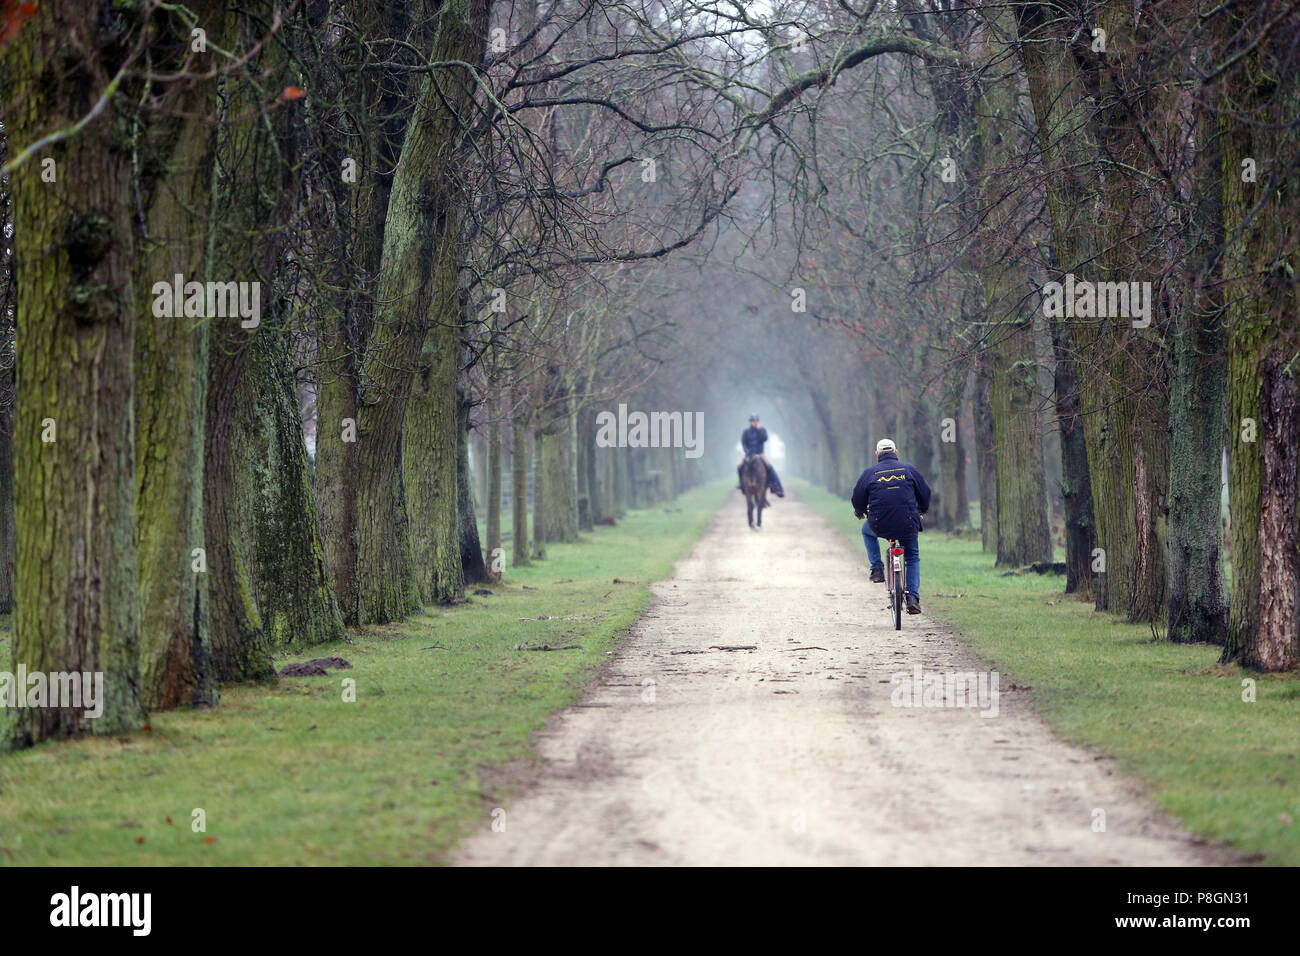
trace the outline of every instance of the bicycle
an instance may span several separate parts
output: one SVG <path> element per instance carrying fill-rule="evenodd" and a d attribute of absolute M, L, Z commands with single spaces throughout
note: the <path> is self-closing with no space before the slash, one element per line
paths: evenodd
<path fill-rule="evenodd" d="M 906 600 L 905 587 L 904 550 L 892 537 L 889 541 L 888 553 L 889 557 L 889 591 L 890 609 L 893 616 L 895 630 L 901 630 L 902 615 Z"/>

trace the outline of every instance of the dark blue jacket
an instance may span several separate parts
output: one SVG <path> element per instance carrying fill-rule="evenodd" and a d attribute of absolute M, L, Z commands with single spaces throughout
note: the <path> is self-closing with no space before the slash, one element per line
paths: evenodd
<path fill-rule="evenodd" d="M 895 538 L 906 537 L 922 530 L 921 516 L 927 512 L 930 504 L 931 491 L 922 475 L 912 464 L 899 461 L 896 454 L 887 452 L 862 473 L 852 495 L 852 503 L 856 514 L 860 517 L 865 514 L 871 529 L 877 537 Z"/>
<path fill-rule="evenodd" d="M 757 428 L 750 426 L 742 432 L 741 443 L 745 454 L 761 454 L 768 437 L 765 427 Z"/>

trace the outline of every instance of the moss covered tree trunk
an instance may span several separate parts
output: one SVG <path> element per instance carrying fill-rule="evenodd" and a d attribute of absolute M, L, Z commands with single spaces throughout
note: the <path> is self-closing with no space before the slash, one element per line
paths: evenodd
<path fill-rule="evenodd" d="M 605 492 L 602 498 L 603 507 L 600 517 L 602 523 L 611 525 L 616 523 L 618 517 L 619 499 L 619 484 L 617 471 L 616 448 L 604 448 L 600 450 L 601 463 Z"/>
<path fill-rule="evenodd" d="M 960 426 L 966 382 L 965 366 L 951 373 L 945 383 L 941 418 L 951 419 L 950 431 L 940 420 L 939 467 L 936 485 L 939 530 L 951 532 L 970 526 L 969 504 L 965 479 L 966 447 L 963 430 Z"/>
<path fill-rule="evenodd" d="M 902 436 L 895 436 L 899 442 L 902 456 L 913 463 L 930 482 L 936 474 L 934 445 L 938 433 L 940 416 L 936 415 L 933 401 L 929 394 L 918 389 L 906 404 L 906 421 Z M 843 475 L 841 485 L 844 494 L 850 495 L 863 466 L 857 441 L 853 441 L 843 452 Z M 846 431 L 852 435 L 852 423 L 855 416 L 852 407 L 845 407 L 844 412 Z M 937 521 L 937 510 L 931 521 Z"/>
<path fill-rule="evenodd" d="M 1081 352 L 1098 357 L 1088 365 L 1096 404 L 1084 410 L 1100 548 L 1106 552 L 1106 589 L 1108 606 L 1138 622 L 1164 619 L 1167 594 L 1167 517 L 1169 478 L 1169 357 L 1158 285 L 1154 285 L 1150 328 L 1135 328 L 1127 317 L 1105 317 L 1075 322 L 1075 341 Z M 1147 75 L 1142 49 L 1160 52 L 1153 18 L 1118 0 L 1107 0 L 1097 19 L 1107 35 L 1129 37 L 1129 43 L 1109 44 L 1104 68 L 1097 70 L 1099 107 L 1092 122 L 1101 150 L 1100 280 L 1125 282 L 1147 280 L 1161 265 L 1142 253 L 1151 241 L 1142 237 L 1147 222 L 1163 219 L 1168 212 L 1157 192 L 1140 185 L 1138 176 L 1106 176 L 1103 172 L 1117 161 L 1156 176 L 1143 131 L 1173 110 L 1158 77 Z M 1149 83 L 1153 84 L 1135 104 L 1128 91 Z"/>
<path fill-rule="evenodd" d="M 214 137 L 215 80 L 206 78 L 194 82 L 182 93 L 160 89 L 171 115 L 156 123 L 143 142 L 144 169 L 159 171 L 142 182 L 142 204 L 148 213 L 136 263 L 141 309 L 136 341 L 136 464 L 141 616 L 140 667 L 142 700 L 149 709 L 167 709 L 183 705 L 208 706 L 217 702 L 218 693 L 210 646 L 207 560 L 203 522 L 203 474 L 208 348 L 208 323 L 188 316 L 156 317 L 152 312 L 154 282 L 172 283 L 178 273 L 188 280 L 205 280 Z M 202 27 L 216 34 L 225 27 L 225 12 L 219 2 L 195 6 Z M 188 31 L 171 38 L 180 50 L 188 50 Z M 180 56 L 171 68 L 181 68 Z"/>
<path fill-rule="evenodd" d="M 329 188 L 341 193 L 337 207 L 347 239 L 336 265 L 345 290 L 337 314 L 323 318 L 317 341 L 320 357 L 317 376 L 317 432 L 314 487 L 319 526 L 327 566 L 344 622 L 351 627 L 360 624 L 357 578 L 358 420 L 362 357 L 373 322 L 374 297 L 381 268 L 385 224 L 393 176 L 406 130 L 406 96 L 413 81 L 408 74 L 383 68 L 372 62 L 395 36 L 427 42 L 428 21 L 420 3 L 409 5 L 402 0 L 369 0 L 337 10 L 356 18 L 348 30 L 325 33 L 350 41 L 354 30 L 360 42 L 345 42 L 337 55 L 350 71 L 332 78 L 323 101 L 347 104 L 332 121 L 353 132 L 337 145 L 328 173 Z M 344 182 L 339 172 L 349 159 L 356 164 L 356 183 Z M 412 17 L 418 30 L 412 34 Z"/>
<path fill-rule="evenodd" d="M 592 415 L 583 414 L 575 417 L 576 426 L 574 430 L 577 468 L 578 502 L 578 531 L 590 531 L 594 528 L 595 511 L 594 428 L 591 421 Z"/>
<path fill-rule="evenodd" d="M 285 333 L 264 315 L 264 327 L 254 332 L 241 328 L 236 320 L 214 320 L 209 380 L 205 499 L 214 659 L 221 679 L 231 681 L 266 679 L 274 674 L 270 657 L 275 646 L 308 646 L 344 638 L 343 622 L 332 589 L 315 518 L 308 464 Z"/>
<path fill-rule="evenodd" d="M 575 539 L 581 523 L 581 501 L 585 492 L 580 453 L 578 414 L 577 404 L 573 396 L 572 381 L 567 384 L 568 396 L 566 407 L 568 426 L 568 449 L 567 462 L 570 472 L 568 485 L 573 526 Z"/>
<path fill-rule="evenodd" d="M 269 679 L 275 676 L 269 638 L 262 625 L 253 576 L 254 549 L 251 505 L 244 482 L 246 452 L 243 427 L 251 404 L 245 377 L 253 338 L 237 316 L 210 319 L 203 476 L 204 529 L 208 577 L 212 657 L 217 678 L 225 683 Z M 218 125 L 215 182 L 219 184 L 212 208 L 228 210 L 219 220 L 205 277 L 215 281 L 257 281 L 271 272 L 272 251 L 258 240 L 267 224 L 274 221 L 273 200 L 258 189 L 258 161 L 265 162 L 270 135 L 261 124 L 259 105 L 244 88 L 225 77 L 221 94 L 225 103 Z M 223 47 L 232 50 L 247 40 L 242 16 L 230 13 Z"/>
<path fill-rule="evenodd" d="M 547 500 L 545 489 L 547 468 L 544 462 L 544 445 L 540 430 L 534 427 L 531 446 L 531 468 L 533 476 L 532 489 L 532 546 L 531 555 L 533 559 L 542 560 L 546 559 L 545 539 L 546 522 L 544 517 Z"/>
<path fill-rule="evenodd" d="M 645 507 L 647 503 L 645 492 L 645 484 L 641 481 L 642 467 L 639 451 L 631 448 L 621 449 L 623 455 L 627 481 L 628 495 L 628 507 L 633 510 Z"/>
<path fill-rule="evenodd" d="M 356 353 L 347 343 L 349 339 L 349 321 L 341 318 L 333 331 L 318 338 L 322 356 L 316 396 L 317 400 L 316 454 L 313 486 L 324 559 L 343 621 L 350 627 L 359 624 L 358 594 L 356 580 L 357 542 L 357 446 L 356 441 L 357 399 Z"/>
<path fill-rule="evenodd" d="M 1226 437 L 1227 377 L 1226 337 L 1219 310 L 1184 312 L 1176 341 L 1170 411 L 1172 439 L 1170 483 L 1169 600 L 1169 637 L 1174 641 L 1222 643 L 1226 640 L 1227 606 L 1222 577 L 1221 460 Z"/>
<path fill-rule="evenodd" d="M 1094 178 L 1095 145 L 1088 133 L 1090 102 L 1084 91 L 1070 38 L 1076 25 L 1045 4 L 1025 3 L 1017 6 L 1021 54 L 1039 130 L 1048 209 L 1052 228 L 1055 265 L 1051 279 L 1062 282 L 1066 273 L 1083 273 L 1095 261 L 1097 236 L 1095 211 L 1100 201 L 1099 187 Z M 1079 366 L 1092 360 L 1089 354 L 1079 351 L 1072 322 L 1048 320 L 1056 364 L 1056 402 L 1061 445 L 1066 534 L 1067 589 L 1094 599 L 1097 610 L 1108 607 L 1105 566 L 1093 556 L 1098 544 L 1096 506 L 1108 511 L 1113 505 L 1100 499 L 1092 489 L 1092 456 L 1098 448 L 1096 432 L 1091 440 L 1085 410 L 1094 415 L 1096 402 L 1085 394 L 1094 388 L 1094 376 L 1080 379 Z M 1090 330 L 1082 330 L 1081 336 L 1090 343 L 1096 338 Z M 1094 577 L 1094 562 L 1101 573 Z"/>
<path fill-rule="evenodd" d="M 400 619 L 420 606 L 421 597 L 414 575 L 402 471 L 403 420 L 412 376 L 405 370 L 413 368 L 418 359 L 418 341 L 413 349 L 414 330 L 409 328 L 377 330 L 368 352 L 384 384 L 377 384 L 376 398 L 368 399 L 358 410 L 357 571 L 358 615 L 361 623 L 385 623 Z M 442 477 L 454 500 L 454 456 L 451 475 Z M 387 247 L 393 231 L 391 222 L 385 241 Z"/>
<path fill-rule="evenodd" d="M 54 737 L 127 733 L 144 721 L 138 688 L 139 591 L 137 571 L 134 424 L 135 328 L 139 305 L 133 286 L 133 194 L 130 146 L 120 127 L 133 108 L 129 94 L 104 90 L 101 75 L 113 76 L 126 49 L 101 25 L 98 5 L 56 0 L 40 4 L 33 17 L 1 50 L 7 106 L 4 117 L 11 153 L 81 119 L 103 94 L 112 103 L 80 131 L 11 174 L 17 290 L 18 395 L 15 422 L 16 619 L 12 663 L 33 672 L 103 672 L 103 715 L 91 720 L 80 707 L 33 707 L 16 710 L 13 742 L 23 745 Z M 57 182 L 42 181 L 42 158 L 54 159 Z"/>
<path fill-rule="evenodd" d="M 486 404 L 487 428 L 486 495 L 486 557 L 492 579 L 497 580 L 500 576 L 493 566 L 499 566 L 497 559 L 501 551 L 501 517 L 503 469 L 500 412 L 495 401 L 489 398 Z"/>
<path fill-rule="evenodd" d="M 8 359 L 12 352 L 14 329 L 7 317 L 11 301 L 8 295 L 0 295 L 0 352 L 5 358 L 0 363 L 0 613 L 11 613 L 14 609 L 14 575 L 15 541 L 13 433 L 14 425 L 14 383 L 13 368 Z M 12 285 L 6 268 L 6 275 L 0 278 L 6 287 Z"/>
<path fill-rule="evenodd" d="M 576 513 L 574 507 L 574 490 L 571 486 L 572 470 L 569 460 L 571 445 L 569 438 L 569 423 L 567 415 L 561 415 L 553 418 L 539 429 L 537 435 L 541 468 L 544 474 L 542 486 L 542 504 L 539 518 L 542 529 L 539 538 L 546 543 L 575 541 L 577 535 Z"/>
<path fill-rule="evenodd" d="M 255 504 L 253 526 L 256 543 L 256 595 L 263 623 L 274 646 L 308 646 L 342 639 L 345 635 L 316 523 L 309 467 L 290 356 L 288 331 L 269 324 L 258 332 L 256 358 L 248 370 L 251 418 L 243 429 L 247 439 L 244 461 L 250 498 Z"/>
<path fill-rule="evenodd" d="M 840 494 L 841 482 L 840 447 L 832 416 L 832 410 L 826 392 L 816 387 L 809 387 L 809 394 L 815 415 L 820 426 L 824 452 L 823 461 L 826 477 L 826 487 L 833 494 Z"/>
<path fill-rule="evenodd" d="M 212 322 L 208 376 L 204 470 L 204 525 L 208 566 L 212 657 L 218 678 L 225 683 L 269 679 L 274 675 L 269 636 L 263 626 L 254 584 L 253 521 L 244 478 L 247 450 L 243 429 L 252 399 L 244 380 L 250 346 L 248 334 L 234 318 Z"/>
<path fill-rule="evenodd" d="M 13 434 L 15 410 L 13 352 L 15 330 L 11 311 L 15 306 L 12 256 L 7 251 L 10 245 L 6 242 L 0 245 L 0 614 L 13 612 L 15 548 Z M 13 209 L 6 176 L 0 183 L 0 236 L 11 238 Z M 4 135 L 0 135 L 0 164 L 8 161 L 8 155 Z"/>
<path fill-rule="evenodd" d="M 373 333 L 362 375 L 366 390 L 359 414 L 358 585 L 361 620 L 380 623 L 400 618 L 423 601 L 455 601 L 464 593 L 457 528 L 457 424 L 456 393 L 461 349 L 461 259 L 459 162 L 463 161 L 463 136 L 473 123 L 475 83 L 463 66 L 442 66 L 423 78 L 395 172 L 387 215 Z M 432 60 L 441 63 L 480 63 L 484 48 L 489 0 L 446 0 L 438 4 Z M 410 414 L 408 410 L 417 373 L 420 387 Z M 409 448 L 404 448 L 403 429 L 407 430 Z M 419 480 L 404 492 L 401 484 Z"/>
<path fill-rule="evenodd" d="M 410 541 L 415 583 L 422 603 L 453 603 L 463 598 L 464 586 L 460 534 L 460 489 L 461 413 L 457 396 L 458 362 L 446 362 L 446 347 L 429 335 L 406 413 L 403 465 L 407 507 L 410 518 Z M 445 265 L 451 272 L 444 281 L 453 282 L 458 258 Z M 454 246 L 445 253 L 457 255 Z"/>
<path fill-rule="evenodd" d="M 993 346 L 991 395 L 997 489 L 997 565 L 1012 567 L 1051 560 L 1052 552 L 1046 505 L 1040 422 L 1033 356 L 1032 322 L 1026 317 L 1020 321 L 1011 321 L 994 333 L 1002 340 Z"/>
<path fill-rule="evenodd" d="M 511 563 L 513 567 L 522 567 L 531 564 L 530 539 L 528 521 L 528 439 L 526 423 L 520 410 L 516 408 L 512 412 L 511 427 L 512 521 L 512 552 Z"/>
<path fill-rule="evenodd" d="M 571 459 L 573 448 L 569 389 L 558 366 L 552 365 L 547 370 L 534 432 L 538 463 L 535 473 L 535 499 L 538 509 L 534 519 L 535 536 L 539 544 L 572 541 L 577 538 L 576 470 Z"/>
<path fill-rule="evenodd" d="M 605 453 L 613 459 L 612 464 L 614 475 L 614 498 L 615 502 L 614 517 L 617 519 L 625 516 L 630 506 L 630 487 L 627 454 L 625 449 L 615 448 L 608 448 Z"/>
<path fill-rule="evenodd" d="M 1017 82 L 1013 77 L 987 77 L 982 80 L 976 106 L 979 141 L 980 187 L 988 210 L 985 225 L 989 232 L 984 244 L 982 271 L 984 312 L 990 325 L 988 336 L 991 411 L 997 486 L 997 566 L 1015 566 L 1051 560 L 1052 550 L 1047 516 L 1033 319 L 1019 289 L 1025 280 L 1021 256 L 1007 238 L 1017 235 L 1014 207 L 1001 198 L 1012 190 L 1005 170 L 1014 169 L 1014 157 L 1017 153 L 1015 113 Z M 1007 14 L 992 15 L 1000 27 Z"/>
<path fill-rule="evenodd" d="M 979 492 L 982 549 L 986 552 L 998 554 L 998 495 L 994 429 L 991 398 L 992 394 L 991 364 L 987 352 L 980 352 L 976 358 L 976 367 L 973 412 Z"/>
<path fill-rule="evenodd" d="M 603 470 L 600 466 L 595 438 L 596 439 L 594 414 L 588 414 L 586 425 L 583 432 L 585 470 L 587 490 L 589 502 L 588 513 L 590 522 L 593 526 L 603 516 L 605 509 L 605 500 L 608 495 L 607 489 L 602 486 Z"/>
<path fill-rule="evenodd" d="M 1094 600 L 1092 564 L 1096 538 L 1090 473 L 1080 405 L 1076 364 L 1070 341 L 1068 323 L 1049 322 L 1055 362 L 1054 371 L 1055 408 L 1060 439 L 1062 474 L 1062 493 L 1065 525 L 1066 593 L 1072 593 L 1084 600 Z"/>
<path fill-rule="evenodd" d="M 1156 90 L 1143 97 L 1140 117 L 1125 90 L 1144 82 L 1137 74 L 1143 66 L 1136 52 L 1150 39 L 1150 16 L 1135 22 L 1133 8 L 1107 2 L 1097 18 L 1108 36 L 1126 38 L 1100 57 L 1078 42 L 1078 19 L 1048 4 L 1026 3 L 1017 6 L 1028 85 L 1040 129 L 1047 199 L 1059 269 L 1092 281 L 1140 281 L 1148 275 L 1152 264 L 1144 261 L 1131 234 L 1136 220 L 1160 221 L 1166 215 L 1151 191 L 1136 190 L 1133 176 L 1103 176 L 1117 161 L 1144 170 L 1152 163 L 1139 128 L 1143 119 L 1168 108 L 1167 91 Z M 1132 621 L 1163 618 L 1166 593 L 1167 500 L 1169 471 L 1168 400 L 1160 385 L 1169 380 L 1168 358 L 1158 321 L 1158 303 L 1153 303 L 1152 328 L 1135 329 L 1127 317 L 1077 318 L 1071 321 L 1071 343 L 1080 361 L 1080 404 L 1092 490 L 1099 572 L 1094 581 L 1097 609 L 1126 613 Z"/>
<path fill-rule="evenodd" d="M 1196 138 L 1203 145 L 1194 175 L 1196 186 L 1188 239 L 1190 269 L 1184 280 L 1187 292 L 1177 306 L 1170 411 L 1171 436 L 1168 633 L 1171 641 L 1225 643 L 1227 635 L 1227 603 L 1222 572 L 1221 462 L 1227 439 L 1227 336 L 1225 328 L 1221 278 L 1222 224 L 1222 152 L 1217 134 L 1216 90 L 1203 89 L 1196 122 L 1205 135 Z"/>
<path fill-rule="evenodd" d="M 1228 635 L 1223 657 L 1263 671 L 1281 671 L 1300 667 L 1300 474 L 1300 385 L 1295 357 L 1300 348 L 1296 317 L 1300 310 L 1296 284 L 1300 258 L 1295 241 L 1296 222 L 1300 222 L 1300 171 L 1295 164 L 1294 119 L 1300 112 L 1300 76 L 1294 68 L 1294 38 L 1300 26 L 1300 13 L 1275 0 L 1233 9 L 1221 22 L 1220 62 L 1237 55 L 1220 103 L 1223 162 L 1223 206 L 1226 248 L 1224 264 L 1227 304 L 1231 545 L 1233 576 Z M 1250 29 L 1238 32 L 1251 16 L 1258 22 L 1281 22 L 1256 44 Z M 1248 182 L 1242 165 L 1247 158 L 1258 164 L 1256 181 Z"/>
<path fill-rule="evenodd" d="M 270 652 L 274 644 L 316 644 L 344 636 L 316 526 L 308 463 L 289 352 L 291 334 L 277 287 L 286 254 L 282 227 L 292 212 L 293 196 L 277 173 L 276 159 L 285 145 L 287 113 L 267 117 L 251 88 L 231 84 L 229 120 L 223 123 L 217 146 L 220 218 L 208 275 L 216 281 L 259 283 L 261 308 L 258 325 L 245 327 L 240 316 L 211 318 L 204 487 L 213 655 L 221 680 L 262 680 L 274 675 Z M 263 38 L 264 21 L 258 16 L 232 16 L 227 49 L 248 49 Z M 283 53 L 268 43 L 259 58 L 257 67 L 273 76 L 284 69 Z"/>

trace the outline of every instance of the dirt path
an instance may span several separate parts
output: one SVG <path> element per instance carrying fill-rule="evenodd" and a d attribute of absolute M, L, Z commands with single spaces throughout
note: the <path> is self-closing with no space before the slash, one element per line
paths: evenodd
<path fill-rule="evenodd" d="M 924 615 L 906 618 L 901 633 L 890 627 L 883 586 L 870 584 L 862 570 L 864 556 L 793 496 L 774 506 L 764 531 L 750 532 L 735 493 L 670 579 L 654 585 L 656 601 L 624 640 L 582 702 L 559 715 L 539 740 L 543 770 L 505 810 L 504 832 L 485 831 L 466 842 L 455 862 L 473 865 L 665 864 L 679 865 L 818 864 L 921 865 L 1174 865 L 1230 862 L 1226 853 L 1194 843 L 1110 771 L 1110 761 L 1057 741 L 1028 706 L 1026 695 L 1001 680 L 996 716 L 982 717 L 978 708 L 892 706 L 894 673 L 979 672 L 982 666 L 951 635 Z M 1095 810 L 1105 811 L 1105 832 L 1094 832 Z"/>

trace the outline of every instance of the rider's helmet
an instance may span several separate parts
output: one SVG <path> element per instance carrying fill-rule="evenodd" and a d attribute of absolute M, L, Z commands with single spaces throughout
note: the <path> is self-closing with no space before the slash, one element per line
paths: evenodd
<path fill-rule="evenodd" d="M 754 413 L 750 415 L 748 420 L 751 422 L 759 421 L 759 417 L 757 413 Z"/>
<path fill-rule="evenodd" d="M 897 453 L 897 449 L 893 440 L 886 438 L 882 438 L 877 442 L 876 449 L 877 456 L 885 452 L 890 452 Z"/>

